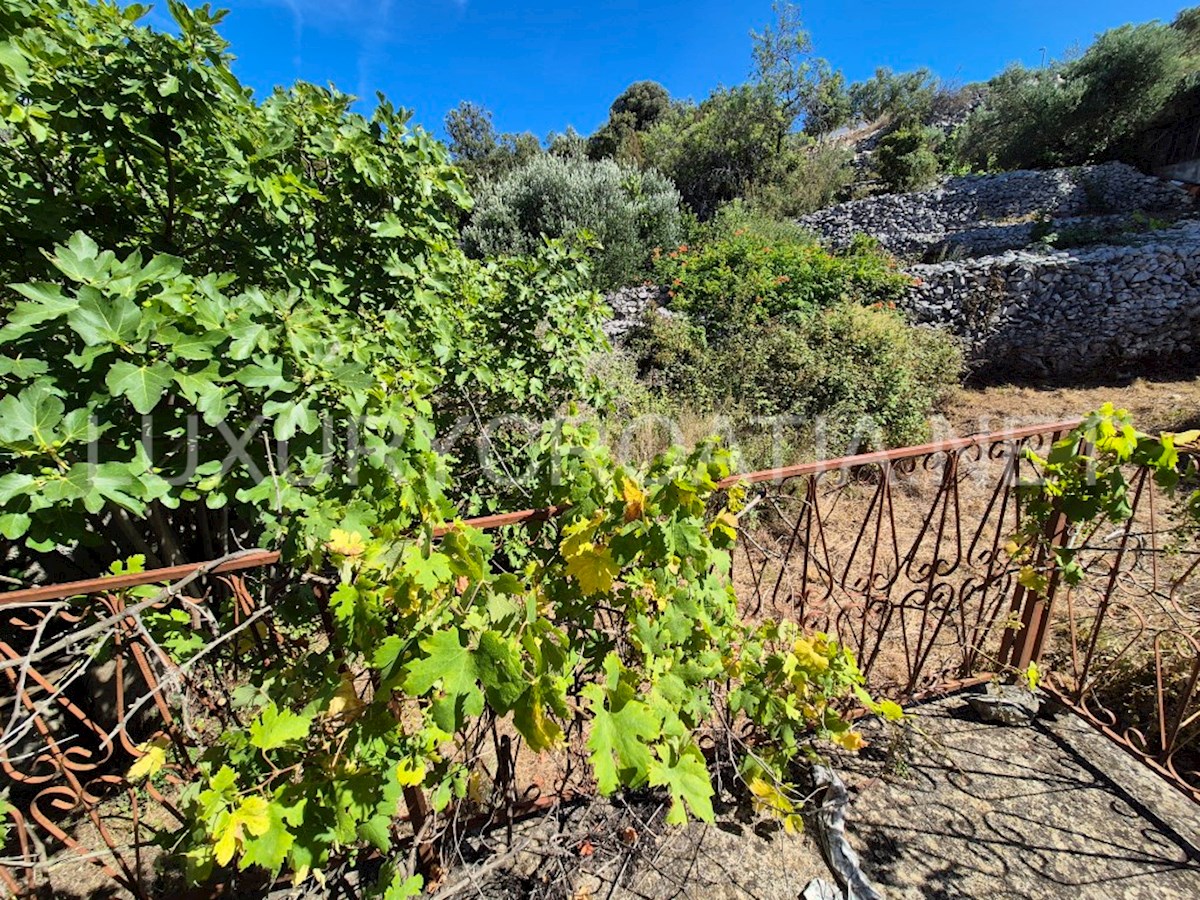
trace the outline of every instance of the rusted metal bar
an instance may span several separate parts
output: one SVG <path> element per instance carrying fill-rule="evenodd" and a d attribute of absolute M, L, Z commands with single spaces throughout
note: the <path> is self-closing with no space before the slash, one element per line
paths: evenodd
<path fill-rule="evenodd" d="M 1068 430 L 1079 424 L 1079 419 L 1064 422 L 1013 429 L 903 448 L 862 454 L 731 476 L 718 483 L 723 489 L 741 483 L 762 483 L 926 456 L 932 454 L 983 446 Z M 150 570 L 143 572 L 97 578 L 0 593 L 0 606 L 37 602 L 125 589 L 146 584 L 164 583 L 184 577 L 209 563 L 201 562 Z M 434 537 L 442 537 L 459 525 L 485 530 L 555 518 L 565 512 L 566 506 L 552 506 L 473 518 L 438 526 L 433 529 Z M 280 561 L 280 552 L 264 550 L 222 564 L 212 570 L 214 574 L 268 566 Z"/>
<path fill-rule="evenodd" d="M 42 601 L 50 601 L 76 596 L 118 591 L 138 586 L 176 581 L 210 565 L 210 560 L 126 574 L 115 575 L 0 593 L 0 606 L 19 605 Z M 279 551 L 258 550 L 212 567 L 211 574 L 217 574 L 272 565 L 280 561 Z"/>
<path fill-rule="evenodd" d="M 718 483 L 722 487 L 730 487 L 739 483 L 759 483 L 785 480 L 797 477 L 921 457 L 1008 442 L 1059 432 L 1069 431 L 1079 425 L 1081 420 L 1076 419 L 1060 422 L 1026 427 L 953 439 L 927 444 L 819 461 L 731 476 Z"/>

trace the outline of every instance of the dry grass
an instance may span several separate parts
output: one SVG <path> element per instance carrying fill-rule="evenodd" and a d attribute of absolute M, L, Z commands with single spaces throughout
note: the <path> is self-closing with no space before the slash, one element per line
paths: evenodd
<path fill-rule="evenodd" d="M 960 388 L 949 397 L 943 407 L 943 413 L 952 428 L 961 434 L 974 433 L 1000 427 L 1038 424 L 1081 416 L 1108 402 L 1130 411 L 1138 427 L 1145 431 L 1180 430 L 1195 427 L 1200 423 L 1200 378 L 1177 380 L 1151 380 L 1139 378 L 1128 384 L 1079 387 L 992 386 L 981 388 Z"/>

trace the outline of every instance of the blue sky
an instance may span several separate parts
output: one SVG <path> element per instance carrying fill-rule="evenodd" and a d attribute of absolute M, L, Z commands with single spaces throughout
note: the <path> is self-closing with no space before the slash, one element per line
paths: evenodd
<path fill-rule="evenodd" d="M 364 111 L 371 108 L 376 90 L 415 112 L 416 121 L 439 133 L 444 113 L 465 98 L 492 108 L 499 130 L 533 132 L 540 137 L 571 124 L 586 134 L 605 120 L 609 103 L 629 83 L 646 77 L 662 82 L 674 96 L 703 98 L 713 86 L 745 81 L 750 65 L 750 31 L 771 19 L 770 0 L 663 0 L 659 2 L 556 0 L 215 0 L 214 5 L 232 10 L 220 30 L 232 44 L 237 75 L 260 93 L 300 79 L 329 84 L 366 99 Z M 813 0 L 800 6 L 817 51 L 854 80 L 870 75 L 878 64 L 901 70 L 927 65 L 943 78 L 962 82 L 986 78 L 1012 60 L 1038 64 L 1043 46 L 1052 57 L 1088 43 L 1095 33 L 1126 22 L 1173 18 L 1182 4 L 1155 0 L 1018 0 L 925 0 L 854 4 Z M 160 22 L 166 3 L 150 19 Z"/>

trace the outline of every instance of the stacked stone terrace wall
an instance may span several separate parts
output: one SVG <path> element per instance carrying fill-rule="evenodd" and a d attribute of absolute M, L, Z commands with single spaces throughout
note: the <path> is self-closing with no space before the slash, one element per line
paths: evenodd
<path fill-rule="evenodd" d="M 1181 374 L 1193 370 L 1200 356 L 1200 222 L 1186 222 L 1127 246 L 1104 246 L 1062 251 L 1012 251 L 978 259 L 909 267 L 915 281 L 903 306 L 914 322 L 948 329 L 965 341 L 972 366 L 981 377 L 1001 379 L 1015 377 L 1063 379 L 1116 377 L 1150 371 Z"/>
<path fill-rule="evenodd" d="M 844 203 L 799 219 L 832 247 L 845 247 L 857 233 L 874 235 L 889 251 L 905 257 L 920 257 L 943 247 L 971 256 L 1021 247 L 1029 242 L 1035 218 L 1047 216 L 1054 220 L 1148 212 L 1172 217 L 1185 214 L 1193 207 L 1189 194 L 1179 186 L 1116 162 L 1094 166 L 1042 171 L 1019 171 L 1001 174 L 950 178 L 934 189 L 910 193 L 884 195 Z"/>

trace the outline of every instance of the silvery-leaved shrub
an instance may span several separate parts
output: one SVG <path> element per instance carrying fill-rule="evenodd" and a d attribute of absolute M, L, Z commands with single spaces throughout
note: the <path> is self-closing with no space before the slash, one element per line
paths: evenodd
<path fill-rule="evenodd" d="M 463 236 L 468 253 L 478 256 L 501 256 L 522 254 L 541 246 L 544 237 L 569 237 L 586 230 L 598 241 L 593 275 L 596 288 L 610 289 L 644 279 L 653 248 L 675 246 L 681 236 L 680 195 L 669 180 L 655 171 L 644 171 L 609 160 L 594 161 L 546 155 L 536 158 L 499 180 L 481 187 L 474 212 Z"/>

